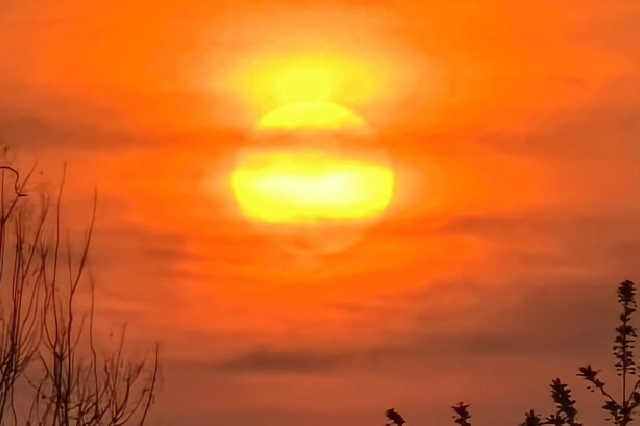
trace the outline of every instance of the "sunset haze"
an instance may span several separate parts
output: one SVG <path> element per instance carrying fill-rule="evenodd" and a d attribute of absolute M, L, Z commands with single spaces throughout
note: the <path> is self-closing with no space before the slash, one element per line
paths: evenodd
<path fill-rule="evenodd" d="M 548 382 L 559 375 L 573 381 L 577 365 L 610 366 L 616 283 L 640 277 L 640 4 L 637 0 L 329 1 L 133 0 L 127 1 L 23 0 L 6 3 L 0 13 L 0 144 L 9 146 L 13 165 L 25 170 L 38 165 L 28 189 L 36 202 L 38 191 L 57 192 L 64 162 L 68 164 L 62 217 L 74 245 L 80 242 L 91 218 L 94 189 L 98 198 L 96 229 L 90 259 L 97 286 L 96 327 L 102 337 L 125 322 L 134 355 L 156 340 L 161 343 L 164 380 L 149 425 L 311 426 L 381 426 L 387 409 L 394 406 L 411 425 L 452 425 L 450 406 L 463 399 L 473 405 L 473 426 L 516 423 L 530 407 L 550 408 Z M 597 403 L 584 405 L 584 423 L 595 424 L 604 418 Z M 571 388 L 586 402 L 592 397 L 577 379 Z"/>

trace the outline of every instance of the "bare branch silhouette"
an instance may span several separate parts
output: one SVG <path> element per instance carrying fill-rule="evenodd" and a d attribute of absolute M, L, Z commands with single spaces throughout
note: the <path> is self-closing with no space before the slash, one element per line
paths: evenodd
<path fill-rule="evenodd" d="M 27 194 L 20 191 L 22 191 L 19 184 L 20 180 L 20 174 L 17 170 L 12 167 L 5 165 L 1 165 L 0 169 L 8 170 L 15 174 L 16 178 L 14 187 L 16 194 L 18 197 L 22 197 L 27 196 Z"/>
<path fill-rule="evenodd" d="M 62 200 L 66 176 L 66 165 L 59 191 L 54 201 L 44 194 L 39 204 L 17 203 L 24 195 L 23 188 L 32 171 L 16 187 L 16 194 L 7 198 L 0 185 L 0 425 L 7 426 L 107 426 L 144 425 L 155 398 L 159 376 L 159 349 L 156 343 L 152 354 L 141 359 L 129 359 L 126 355 L 124 330 L 117 337 L 114 350 L 99 349 L 100 342 L 106 340 L 95 335 L 95 281 L 89 271 L 89 254 L 93 236 L 97 207 L 97 196 L 94 200 L 91 220 L 83 242 L 76 255 L 62 222 Z M 16 174 L 16 180 L 20 175 L 12 166 L 0 166 Z"/>

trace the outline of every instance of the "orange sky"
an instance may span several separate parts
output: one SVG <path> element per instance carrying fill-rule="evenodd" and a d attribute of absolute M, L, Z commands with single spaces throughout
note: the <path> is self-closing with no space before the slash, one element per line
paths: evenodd
<path fill-rule="evenodd" d="M 451 404 L 463 399 L 472 402 L 477 426 L 513 421 L 532 405 L 547 407 L 547 378 L 572 375 L 579 363 L 607 361 L 615 283 L 626 278 L 638 279 L 640 191 L 640 119 L 640 4 L 635 0 L 505 1 L 270 1 L 138 0 L 123 1 L 21 0 L 0 15 L 0 141 L 10 144 L 25 166 L 36 158 L 53 186 L 65 161 L 69 161 L 68 222 L 78 233 L 89 220 L 92 188 L 99 189 L 100 206 L 93 261 L 98 276 L 102 327 L 127 320 L 137 345 L 160 338 L 164 347 L 165 388 L 153 420 L 166 425 L 368 425 L 383 421 L 383 410 L 395 405 L 411 424 L 449 424 Z M 225 180 L 256 122 L 277 105 L 268 83 L 293 62 L 324 61 L 339 70 L 335 99 L 368 121 L 393 160 L 397 191 L 387 215 L 348 250 L 328 256 L 299 256 L 286 251 L 242 218 Z M 591 347 L 587 331 L 592 327 L 599 343 Z M 491 391 L 478 393 L 479 382 Z"/>

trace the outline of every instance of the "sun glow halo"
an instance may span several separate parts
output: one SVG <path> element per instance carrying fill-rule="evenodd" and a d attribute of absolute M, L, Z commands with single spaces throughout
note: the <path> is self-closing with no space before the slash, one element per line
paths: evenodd
<path fill-rule="evenodd" d="M 301 100 L 328 100 L 335 85 L 334 78 L 331 74 L 328 69 L 318 66 L 308 66 L 289 71 L 276 80 L 275 88 L 279 102 L 293 102 Z"/>

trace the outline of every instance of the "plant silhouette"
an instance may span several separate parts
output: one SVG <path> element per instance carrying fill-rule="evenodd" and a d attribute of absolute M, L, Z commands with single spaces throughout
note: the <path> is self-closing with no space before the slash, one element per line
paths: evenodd
<path fill-rule="evenodd" d="M 588 382 L 587 389 L 594 393 L 600 393 L 604 400 L 602 408 L 608 413 L 606 420 L 620 426 L 625 426 L 634 420 L 634 416 L 640 404 L 640 382 L 634 352 L 637 333 L 637 328 L 631 325 L 631 317 L 637 311 L 636 292 L 636 287 L 634 282 L 625 279 L 617 288 L 618 302 L 622 310 L 619 316 L 620 323 L 615 330 L 616 334 L 613 349 L 613 353 L 616 360 L 615 367 L 617 374 L 621 379 L 620 387 L 621 395 L 619 399 L 615 398 L 609 390 L 605 388 L 605 384 L 598 376 L 600 370 L 594 370 L 592 366 L 580 367 L 577 374 Z M 578 411 L 575 407 L 576 402 L 572 397 L 570 389 L 560 378 L 555 378 L 550 385 L 552 399 L 556 407 L 555 413 L 547 416 L 541 416 L 532 409 L 525 413 L 525 419 L 521 426 L 539 426 L 543 425 L 564 426 L 584 426 L 576 420 Z M 454 422 L 461 426 L 471 426 L 470 422 L 469 405 L 461 402 L 452 407 L 455 413 Z M 635 377 L 635 383 L 630 384 Z"/>
<path fill-rule="evenodd" d="M 394 409 L 396 408 L 391 408 L 386 411 L 386 417 L 387 417 L 389 421 L 386 426 L 396 425 L 397 426 L 401 426 L 407 422 L 399 415 L 399 413 Z"/>
<path fill-rule="evenodd" d="M 45 193 L 42 197 L 27 197 L 26 185 L 34 169 L 22 176 L 16 168 L 0 164 L 0 426 L 143 426 L 156 397 L 159 380 L 159 349 L 156 344 L 150 354 L 139 359 L 126 359 L 124 351 L 125 343 L 124 332 L 114 340 L 115 347 L 110 349 L 101 348 L 94 325 L 95 283 L 89 271 L 89 254 L 96 211 L 95 199 L 92 219 L 76 260 L 61 223 L 61 202 L 65 179 L 64 174 L 57 198 L 50 199 Z M 0 162 L 7 163 L 6 151 L 1 151 Z M 83 296 L 87 309 L 80 309 L 80 300 Z"/>

